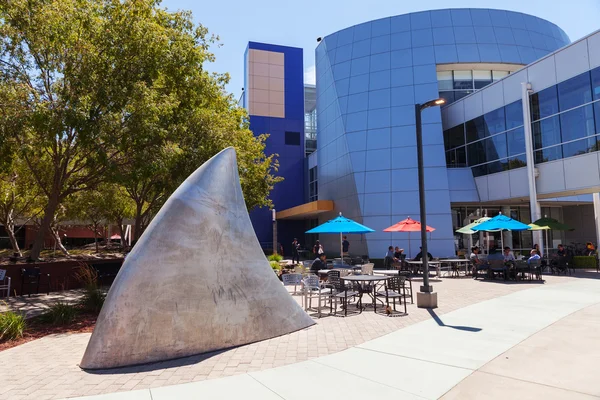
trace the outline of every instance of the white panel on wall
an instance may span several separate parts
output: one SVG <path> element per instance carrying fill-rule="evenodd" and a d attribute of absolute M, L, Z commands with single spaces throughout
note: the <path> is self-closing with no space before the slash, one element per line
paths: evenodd
<path fill-rule="evenodd" d="M 502 82 L 498 82 L 487 87 L 481 90 L 483 107 L 483 114 L 492 111 L 504 106 L 503 86 Z"/>
<path fill-rule="evenodd" d="M 520 99 L 521 99 L 521 82 L 527 82 L 527 71 L 523 69 L 511 74 L 507 77 L 503 79 L 503 83 L 504 99 L 505 104 L 509 104 Z"/>
<path fill-rule="evenodd" d="M 583 40 L 563 49 L 555 54 L 557 79 L 558 82 L 566 80 L 590 69 L 589 64 L 587 40 Z"/>
<path fill-rule="evenodd" d="M 447 172 L 449 188 L 451 190 L 476 190 L 475 183 L 471 170 L 471 168 L 448 168 Z"/>
<path fill-rule="evenodd" d="M 464 122 L 465 122 L 464 107 L 464 101 L 459 101 L 454 103 L 447 107 L 448 115 L 448 125 L 444 125 L 444 128 L 449 127 L 453 127 Z"/>
<path fill-rule="evenodd" d="M 528 196 L 529 194 L 529 188 L 527 174 L 527 168 L 521 168 L 509 171 L 510 189 L 510 195 L 514 198 Z"/>
<path fill-rule="evenodd" d="M 480 200 L 478 194 L 476 190 L 450 190 L 450 200 L 452 203 L 467 202 L 479 202 Z"/>
<path fill-rule="evenodd" d="M 586 154 L 567 158 L 563 160 L 566 186 L 566 190 L 575 190 L 583 188 L 587 188 L 600 185 L 600 173 L 598 170 L 598 154 L 594 153 Z"/>
<path fill-rule="evenodd" d="M 487 176 L 481 176 L 483 177 L 479 177 L 475 178 L 475 182 L 480 199 L 480 201 L 484 202 L 489 200 L 488 187 L 488 180 Z"/>
<path fill-rule="evenodd" d="M 510 198 L 510 189 L 509 171 L 503 171 L 505 172 L 496 173 L 488 176 L 488 190 L 489 200 L 498 200 Z"/>
<path fill-rule="evenodd" d="M 528 67 L 528 79 L 532 86 L 534 91 L 537 92 L 556 84 L 556 76 L 555 59 L 553 55 Z"/>
<path fill-rule="evenodd" d="M 545 194 L 565 190 L 565 178 L 564 173 L 563 160 L 552 161 L 537 165 L 539 172 L 539 176 L 536 180 L 536 185 L 538 194 Z"/>
<path fill-rule="evenodd" d="M 590 68 L 595 68 L 600 66 L 600 31 L 587 39 Z"/>
<path fill-rule="evenodd" d="M 482 97 L 481 92 L 476 92 L 468 97 L 464 99 L 463 104 L 464 102 L 464 108 L 465 120 L 470 120 L 483 114 Z"/>

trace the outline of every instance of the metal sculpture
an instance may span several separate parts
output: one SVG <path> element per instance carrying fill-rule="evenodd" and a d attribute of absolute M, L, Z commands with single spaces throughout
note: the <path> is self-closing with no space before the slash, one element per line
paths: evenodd
<path fill-rule="evenodd" d="M 175 191 L 155 217 L 126 259 L 108 294 L 80 365 L 83 369 L 102 369 L 134 365 L 171 359 L 223 349 L 271 338 L 306 328 L 314 323 L 284 288 L 271 269 L 256 238 L 244 201 L 239 179 L 235 150 L 228 147 L 200 167 Z"/>

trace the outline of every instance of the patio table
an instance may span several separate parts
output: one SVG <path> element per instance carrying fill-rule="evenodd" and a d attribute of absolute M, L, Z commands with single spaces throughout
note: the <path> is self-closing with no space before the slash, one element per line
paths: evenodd
<path fill-rule="evenodd" d="M 438 277 L 440 277 L 440 269 L 441 261 L 428 261 L 428 263 L 431 267 L 431 265 L 435 267 Z M 408 264 L 418 266 L 422 266 L 422 261 L 407 261 Z M 415 267 L 414 272 L 416 273 L 418 268 L 420 269 L 419 267 Z"/>
<path fill-rule="evenodd" d="M 456 264 L 460 269 L 461 264 L 463 264 L 465 269 L 465 277 L 468 273 L 468 266 L 470 262 L 470 260 L 466 259 L 444 259 L 439 261 L 443 263 Z"/>
<path fill-rule="evenodd" d="M 399 274 L 399 270 L 373 270 L 373 273 L 378 275 L 393 276 L 398 276 Z"/>
<path fill-rule="evenodd" d="M 387 276 L 363 275 L 348 275 L 350 276 L 341 277 L 341 281 L 348 281 L 360 283 L 358 287 L 359 296 L 358 300 L 357 307 L 362 314 L 363 307 L 362 296 L 367 293 L 372 299 L 373 307 L 376 313 L 376 303 L 377 299 L 376 294 L 376 287 L 377 283 L 388 280 L 390 278 Z M 373 291 L 371 294 L 371 290 Z"/>

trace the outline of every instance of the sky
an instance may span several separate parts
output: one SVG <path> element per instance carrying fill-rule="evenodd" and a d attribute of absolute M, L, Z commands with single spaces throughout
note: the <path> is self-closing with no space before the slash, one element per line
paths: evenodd
<path fill-rule="evenodd" d="M 230 0 L 223 3 L 218 1 L 178 0 L 164 0 L 162 6 L 172 10 L 192 10 L 195 22 L 206 26 L 211 33 L 219 36 L 221 45 L 211 48 L 217 60 L 205 67 L 210 71 L 222 73 L 228 72 L 232 78 L 226 89 L 239 98 L 243 85 L 243 55 L 249 41 L 262 42 L 304 48 L 305 83 L 314 83 L 314 52 L 317 44 L 316 39 L 353 25 L 376 19 L 418 11 L 448 8 L 498 8 L 530 14 L 553 22 L 564 30 L 572 42 L 600 28 L 600 0 L 453 0 L 302 0 L 298 1 L 280 0 Z"/>

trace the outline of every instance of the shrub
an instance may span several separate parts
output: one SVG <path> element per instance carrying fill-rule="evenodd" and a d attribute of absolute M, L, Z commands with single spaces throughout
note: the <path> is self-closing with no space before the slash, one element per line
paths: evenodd
<path fill-rule="evenodd" d="M 283 257 L 281 255 L 277 254 L 273 254 L 268 257 L 269 262 L 270 261 L 276 261 L 278 262 L 283 260 Z"/>
<path fill-rule="evenodd" d="M 280 273 L 282 268 L 281 267 L 277 261 L 271 261 L 269 262 L 272 269 L 278 274 Z"/>
<path fill-rule="evenodd" d="M 596 257 L 592 256 L 574 256 L 573 259 L 573 264 L 574 268 L 584 268 L 595 269 L 596 267 Z"/>
<path fill-rule="evenodd" d="M 97 279 L 97 274 L 96 270 L 90 267 L 86 263 L 81 263 L 79 268 L 75 273 L 76 278 L 84 285 L 84 295 L 80 300 L 79 304 L 83 309 L 85 311 L 93 313 L 99 313 L 103 305 L 106 295 L 102 290 L 98 288 Z"/>
<path fill-rule="evenodd" d="M 10 311 L 0 314 L 0 342 L 18 339 L 22 337 L 27 324 L 25 318 L 20 314 Z"/>
<path fill-rule="evenodd" d="M 78 309 L 76 307 L 65 302 L 59 301 L 51 305 L 49 309 L 40 316 L 40 320 L 43 322 L 55 325 L 67 325 L 73 322 L 78 313 Z"/>

